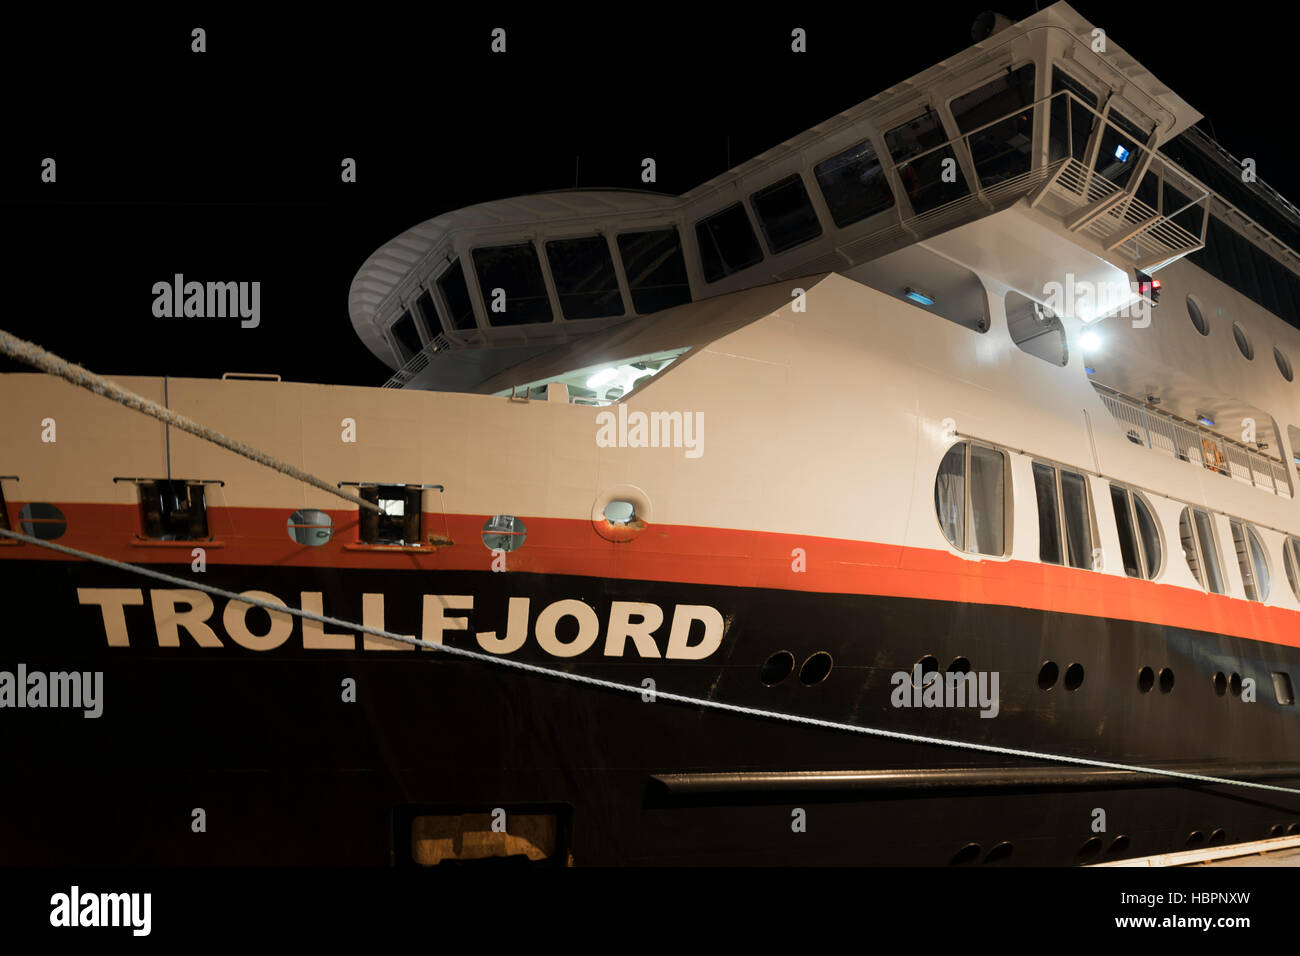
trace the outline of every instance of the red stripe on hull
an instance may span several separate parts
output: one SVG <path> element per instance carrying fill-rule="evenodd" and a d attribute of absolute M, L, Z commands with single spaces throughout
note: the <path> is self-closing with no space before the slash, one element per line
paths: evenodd
<path fill-rule="evenodd" d="M 632 541 L 617 544 L 598 535 L 590 521 L 521 516 L 527 530 L 525 546 L 505 556 L 508 570 L 518 572 L 926 599 L 1008 606 L 1151 623 L 1300 647 L 1300 612 L 1164 584 L 1026 561 L 965 560 L 946 551 L 802 535 L 687 526 L 650 525 Z M 209 508 L 209 527 L 219 547 L 210 547 L 206 560 L 213 565 L 265 565 L 355 569 L 489 570 L 493 558 L 480 538 L 487 515 L 424 514 L 425 534 L 447 535 L 455 543 L 429 552 L 344 550 L 358 541 L 356 511 L 330 511 L 335 535 L 321 547 L 302 547 L 288 538 L 288 515 L 279 509 Z M 135 564 L 190 564 L 189 547 L 140 545 L 135 505 L 59 504 L 69 523 L 61 544 Z M 0 560 L 63 560 L 56 552 L 26 545 L 0 549 Z M 807 571 L 794 572 L 792 551 L 804 549 Z M 10 502 L 11 521 L 22 502 Z"/>

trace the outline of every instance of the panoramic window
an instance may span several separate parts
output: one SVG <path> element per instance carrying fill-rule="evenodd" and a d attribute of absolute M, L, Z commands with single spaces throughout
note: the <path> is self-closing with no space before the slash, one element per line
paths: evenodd
<path fill-rule="evenodd" d="M 662 230 L 622 234 L 618 236 L 618 245 L 635 311 L 643 315 L 692 301 L 681 245 L 676 228 Z"/>
<path fill-rule="evenodd" d="M 1226 590 L 1220 568 L 1218 547 L 1211 516 L 1201 509 L 1184 508 L 1181 514 L 1179 524 L 1180 537 L 1185 559 L 1196 580 L 1205 588 L 1214 593 L 1225 594 Z"/>
<path fill-rule="evenodd" d="M 603 235 L 550 241 L 545 246 L 562 313 L 566 319 L 598 318 L 622 315 L 624 308 L 608 243 Z"/>
<path fill-rule="evenodd" d="M 422 345 L 411 312 L 407 309 L 391 327 L 394 338 L 398 343 L 403 353 L 403 360 L 408 359 L 421 351 Z"/>
<path fill-rule="evenodd" d="M 1030 107 L 1034 100 L 1034 64 L 1030 62 L 1016 70 L 1005 72 L 980 88 L 953 99 L 950 110 L 962 133 L 971 133 L 969 140 L 971 155 L 982 185 L 988 187 L 1030 170 L 1033 113 Z M 1014 111 L 1013 115 L 975 133 L 970 132 Z"/>
<path fill-rule="evenodd" d="M 1040 545 L 1040 561 L 1056 564 L 1068 563 L 1072 567 L 1089 569 L 1093 568 L 1093 522 L 1086 477 L 1078 473 L 1036 461 L 1033 468 L 1039 517 Z"/>
<path fill-rule="evenodd" d="M 837 227 L 843 228 L 894 206 L 894 198 L 882 166 L 870 142 L 865 140 L 816 165 L 814 172 L 826 204 Z"/>
<path fill-rule="evenodd" d="M 1005 454 L 997 449 L 968 442 L 960 442 L 950 448 L 941 462 L 935 484 L 935 506 L 940 525 L 946 538 L 959 550 L 998 556 L 1005 555 L 1005 529 L 1006 461 Z"/>
<path fill-rule="evenodd" d="M 757 263 L 764 257 L 744 209 L 740 202 L 735 204 L 697 223 L 695 229 L 700 252 L 703 273 L 706 281 L 713 282 Z"/>
<path fill-rule="evenodd" d="M 1229 522 L 1232 531 L 1234 547 L 1242 577 L 1245 595 L 1248 600 L 1263 602 L 1267 600 L 1270 587 L 1270 574 L 1262 542 L 1253 526 L 1231 518 Z"/>
<path fill-rule="evenodd" d="M 484 306 L 490 324 L 494 326 L 512 326 L 553 321 L 553 316 L 537 254 L 532 244 L 526 242 L 516 244 L 475 249 L 472 253 Z"/>
<path fill-rule="evenodd" d="M 769 247 L 773 253 L 781 252 L 821 235 L 822 230 L 801 178 L 797 173 L 752 194 L 750 200 Z"/>
<path fill-rule="evenodd" d="M 1288 535 L 1285 541 L 1283 549 L 1284 557 L 1284 568 L 1291 588 L 1297 599 L 1300 600 L 1300 539 Z"/>
<path fill-rule="evenodd" d="M 161 480 L 140 480 L 136 482 L 139 496 L 142 536 L 156 540 L 200 540 L 208 537 L 204 488 L 202 484 L 178 480 Z"/>
<path fill-rule="evenodd" d="M 1254 354 L 1253 347 L 1243 326 L 1238 322 L 1234 322 L 1232 328 L 1234 340 L 1241 354 L 1248 360 L 1253 360 Z"/>
<path fill-rule="evenodd" d="M 1209 336 L 1209 326 L 1197 302 L 1189 295 L 1186 300 L 1186 304 L 1189 316 L 1196 330 L 1203 336 Z"/>
<path fill-rule="evenodd" d="M 459 259 L 456 259 L 436 282 L 448 309 L 448 313 L 453 329 L 460 331 L 476 329 L 476 323 L 472 303 L 462 267 Z"/>
<path fill-rule="evenodd" d="M 1068 363 L 1068 349 L 1064 325 L 1050 310 L 1015 291 L 1011 291 L 1006 294 L 1004 301 L 1009 333 L 1013 342 L 1022 350 L 1053 365 L 1064 366 Z"/>
<path fill-rule="evenodd" d="M 1132 577 L 1154 579 L 1160 570 L 1162 556 L 1158 526 L 1147 504 L 1139 493 L 1119 485 L 1111 484 L 1110 491 L 1121 547 L 1121 557 L 1126 575 Z"/>
<path fill-rule="evenodd" d="M 1076 81 L 1068 74 L 1054 67 L 1052 73 L 1052 94 L 1050 116 L 1050 161 L 1055 162 L 1069 155 L 1081 162 L 1085 157 L 1095 118 L 1087 107 L 1097 108 L 1097 97 L 1091 90 Z"/>
<path fill-rule="evenodd" d="M 1274 346 L 1273 351 L 1276 364 L 1280 374 L 1289 382 L 1293 381 L 1294 375 L 1291 363 L 1285 353 L 1281 351 L 1279 347 Z"/>
<path fill-rule="evenodd" d="M 937 113 L 930 109 L 926 113 L 889 131 L 884 138 L 914 212 L 919 214 L 969 194 L 969 190 L 959 165 L 953 165 L 956 181 L 946 182 L 943 176 L 945 158 L 956 162 L 956 155 L 951 145 L 940 146 L 948 139 Z"/>
<path fill-rule="evenodd" d="M 370 544 L 415 546 L 421 544 L 422 490 L 419 485 L 362 485 L 358 490 L 359 497 L 380 507 L 379 512 L 369 509 L 359 509 L 359 535 L 362 543 Z"/>

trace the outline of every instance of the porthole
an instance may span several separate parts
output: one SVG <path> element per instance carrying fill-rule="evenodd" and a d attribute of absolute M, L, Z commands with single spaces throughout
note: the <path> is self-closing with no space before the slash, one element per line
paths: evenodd
<path fill-rule="evenodd" d="M 1240 696 L 1242 692 L 1242 678 L 1238 673 L 1233 672 L 1229 680 L 1229 688 L 1233 696 Z"/>
<path fill-rule="evenodd" d="M 1114 856 L 1127 851 L 1130 845 L 1130 840 L 1128 836 L 1121 834 L 1115 838 L 1107 852 L 1107 856 Z"/>
<path fill-rule="evenodd" d="M 948 673 L 957 674 L 965 674 L 970 672 L 971 668 L 970 662 L 967 658 L 959 656 L 952 661 L 947 670 Z"/>
<path fill-rule="evenodd" d="M 984 860 L 984 864 L 995 863 L 1011 858 L 1014 846 L 1011 842 L 1003 841 L 994 846 L 987 855 Z"/>
<path fill-rule="evenodd" d="M 1174 686 L 1174 674 L 1172 670 L 1166 667 L 1161 670 L 1159 676 L 1159 688 L 1161 692 L 1166 694 L 1171 692 Z"/>
<path fill-rule="evenodd" d="M 762 665 L 760 671 L 760 680 L 767 686 L 773 686 L 784 680 L 793 672 L 795 661 L 794 655 L 787 651 L 778 651 L 770 656 Z"/>
<path fill-rule="evenodd" d="M 1275 362 L 1281 375 L 1289 382 L 1293 381 L 1294 375 L 1293 368 L 1289 359 L 1277 346 L 1274 346 L 1273 351 Z"/>
<path fill-rule="evenodd" d="M 963 865 L 973 863 L 980 858 L 982 850 L 980 845 L 976 843 L 968 843 L 959 850 L 950 860 L 950 865 Z"/>
<path fill-rule="evenodd" d="M 1083 863 L 1095 857 L 1102 849 L 1102 840 L 1097 837 L 1093 837 L 1084 843 L 1078 852 L 1076 858 L 1077 862 Z"/>
<path fill-rule="evenodd" d="M 1205 835 L 1202 831 L 1194 830 L 1188 836 L 1186 840 L 1186 847 L 1190 849 L 1195 849 L 1203 846 L 1206 841 Z"/>
<path fill-rule="evenodd" d="M 1059 668 L 1054 662 L 1049 660 L 1043 663 L 1040 669 L 1038 677 L 1038 685 L 1041 690 L 1050 690 L 1055 684 L 1059 675 Z"/>
<path fill-rule="evenodd" d="M 20 511 L 20 526 L 24 534 L 43 540 L 52 540 L 61 537 L 66 530 L 67 522 L 62 512 L 53 504 L 33 502 L 23 505 Z"/>
<path fill-rule="evenodd" d="M 809 686 L 817 684 L 825 680 L 833 668 L 833 660 L 829 653 L 823 651 L 812 654 L 800 668 L 799 677 L 802 683 Z"/>
<path fill-rule="evenodd" d="M 298 544 L 306 546 L 320 546 L 328 542 L 332 536 L 332 518 L 325 512 L 313 509 L 302 509 L 294 512 L 287 520 L 287 529 L 289 537 Z"/>
<path fill-rule="evenodd" d="M 516 517 L 509 515 L 494 515 L 484 525 L 482 531 L 482 539 L 486 548 L 491 551 L 499 550 L 509 552 L 522 547 L 526 539 L 526 529 L 524 523 Z"/>
<path fill-rule="evenodd" d="M 1239 350 L 1244 357 L 1249 360 L 1253 360 L 1254 355 L 1253 351 L 1253 347 L 1245 330 L 1239 322 L 1234 322 L 1232 328 L 1233 337 Z"/>
<path fill-rule="evenodd" d="M 1187 309 L 1191 320 L 1197 331 L 1203 336 L 1209 336 L 1209 326 L 1196 300 L 1189 295 L 1186 300 Z"/>
<path fill-rule="evenodd" d="M 1216 695 L 1222 696 L 1226 693 L 1228 685 L 1228 681 L 1225 675 L 1221 672 L 1216 672 L 1213 679 L 1213 685 Z"/>
<path fill-rule="evenodd" d="M 1226 832 L 1221 828 L 1217 828 L 1210 833 L 1209 844 L 1212 845 L 1219 845 L 1227 842 Z"/>
<path fill-rule="evenodd" d="M 1300 823 L 1293 823 L 1288 826 L 1286 831 L 1288 835 L 1300 835 Z"/>
<path fill-rule="evenodd" d="M 1140 692 L 1145 693 L 1149 692 L 1155 684 L 1155 675 L 1153 670 L 1150 666 L 1145 666 L 1139 671 L 1138 680 L 1138 687 Z"/>
<path fill-rule="evenodd" d="M 926 655 L 918 661 L 914 668 L 919 666 L 922 677 L 921 681 L 924 687 L 927 683 L 926 675 L 939 672 L 939 662 L 933 655 Z"/>
<path fill-rule="evenodd" d="M 1084 681 L 1084 669 L 1081 664 L 1076 662 L 1069 665 L 1065 673 L 1064 684 L 1067 690 L 1073 691 L 1078 689 Z"/>
<path fill-rule="evenodd" d="M 1280 837 L 1285 835 L 1285 827 L 1280 824 L 1275 824 L 1269 828 L 1268 836 L 1272 838 Z"/>

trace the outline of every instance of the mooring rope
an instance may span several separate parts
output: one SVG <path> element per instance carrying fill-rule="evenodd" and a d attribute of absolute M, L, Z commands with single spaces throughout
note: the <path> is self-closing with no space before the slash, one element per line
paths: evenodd
<path fill-rule="evenodd" d="M 664 700 L 732 713 L 904 741 L 1046 761 L 1165 776 L 1204 783 L 1244 787 L 1300 795 L 1300 789 L 1157 768 L 914 734 L 749 707 L 679 694 L 577 674 L 481 652 L 430 642 L 326 615 L 319 614 L 260 599 L 61 545 L 18 532 L 0 529 L 0 535 L 110 567 L 257 607 L 424 648 L 533 674 L 645 697 L 649 695 L 652 701 Z"/>
<path fill-rule="evenodd" d="M 378 505 L 344 491 L 337 486 L 186 417 L 126 389 L 111 380 L 65 360 L 33 343 L 26 341 L 0 329 L 0 353 L 63 379 L 68 382 L 156 419 L 288 476 L 356 504 L 365 509 L 381 511 Z"/>

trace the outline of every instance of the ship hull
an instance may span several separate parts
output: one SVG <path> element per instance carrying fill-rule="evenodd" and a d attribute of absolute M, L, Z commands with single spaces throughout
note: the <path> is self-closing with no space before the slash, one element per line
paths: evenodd
<path fill-rule="evenodd" d="M 257 591 L 298 608 L 320 593 L 325 615 L 418 636 L 427 631 L 425 595 L 471 596 L 472 609 L 444 611 L 444 644 L 484 654 L 478 633 L 511 634 L 521 597 L 529 600 L 523 646 L 488 661 L 411 648 L 368 649 L 336 625 L 309 637 L 299 617 L 276 646 L 253 650 L 232 636 L 226 600 L 216 596 L 206 623 L 217 643 L 179 627 L 172 647 L 152 592 L 178 586 L 83 562 L 14 559 L 4 562 L 5 671 L 103 673 L 98 718 L 71 707 L 13 707 L 5 713 L 4 759 L 16 784 L 0 793 L 2 860 L 8 864 L 401 864 L 413 862 L 411 821 L 426 815 L 542 813 L 558 820 L 559 842 L 549 861 L 582 864 L 1073 864 L 1300 832 L 1300 795 L 1013 757 L 958 745 L 976 744 L 1299 787 L 1300 721 L 1274 694 L 1270 673 L 1300 669 L 1297 648 L 1175 627 L 980 603 L 511 572 L 211 566 L 200 575 L 171 566 L 159 570 L 235 592 Z M 927 706 L 895 679 L 929 656 L 944 670 L 957 658 L 999 681 L 996 714 L 971 706 Z M 554 602 L 576 600 L 594 609 L 600 633 L 582 653 L 561 657 L 537 641 L 537 617 Z M 684 608 L 714 608 L 726 624 L 716 651 L 691 660 L 701 629 L 672 657 L 667 620 Z M 950 741 L 952 746 L 888 738 L 658 698 L 652 692 Z M 607 641 L 616 601 L 664 611 L 653 644 Z M 634 694 L 502 666 L 502 659 L 641 688 Z M 763 663 L 780 650 L 791 652 L 795 670 L 770 687 L 761 679 Z M 1257 700 L 1214 688 L 1220 671 L 1255 681 Z M 120 603 L 123 632 L 114 633 L 102 594 L 135 591 L 141 601 Z M 809 686 L 799 665 L 822 651 L 834 661 L 828 676 Z M 1139 687 L 1142 667 L 1174 672 L 1172 690 Z M 264 611 L 252 610 L 243 619 L 249 635 L 280 634 Z M 1039 679 L 1045 661 L 1058 664 L 1059 678 L 1046 690 Z M 555 628 L 561 641 L 580 641 L 577 621 Z M 1070 690 L 1063 678 L 1071 664 L 1082 665 L 1083 681 Z"/>

